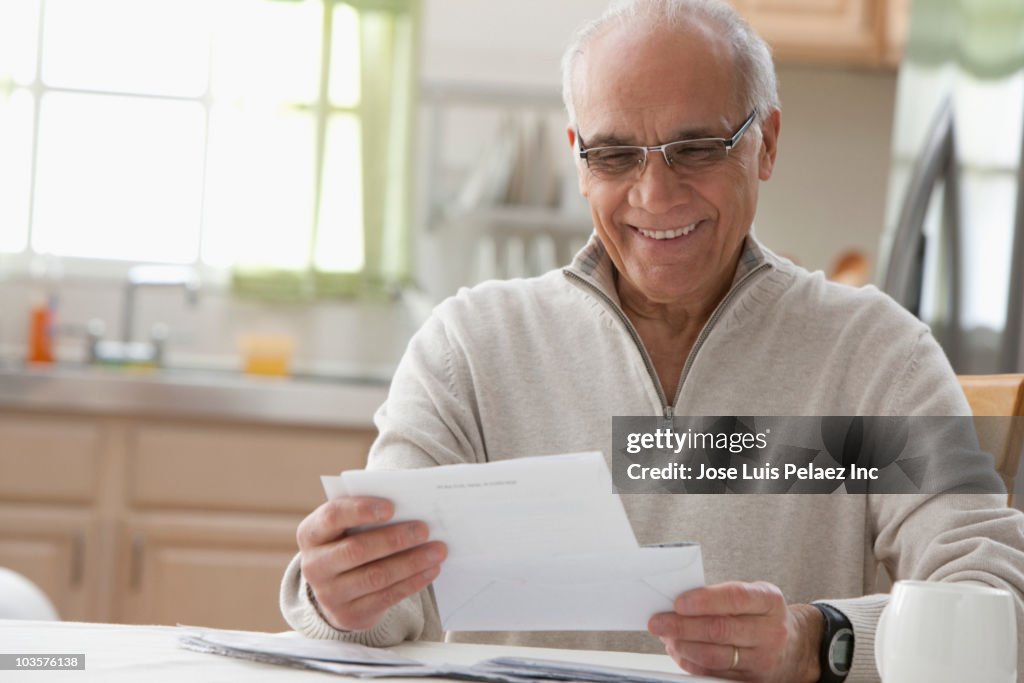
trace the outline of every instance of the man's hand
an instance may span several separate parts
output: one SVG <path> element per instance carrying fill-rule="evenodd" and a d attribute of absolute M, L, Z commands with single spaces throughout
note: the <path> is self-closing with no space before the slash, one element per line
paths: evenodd
<path fill-rule="evenodd" d="M 670 657 L 690 673 L 744 681 L 771 683 L 812 683 L 820 679 L 818 653 L 825 623 L 818 609 L 810 605 L 788 605 L 780 589 L 766 582 L 749 583 L 729 582 L 695 589 L 680 595 L 674 603 L 674 612 L 655 615 L 649 622 L 649 631 L 662 640 Z"/>
<path fill-rule="evenodd" d="M 351 631 L 366 630 L 376 625 L 391 606 L 427 587 L 440 572 L 440 565 L 448 551 L 442 542 L 429 542 L 427 525 L 418 521 L 401 523 L 357 533 L 348 533 L 355 527 L 386 522 L 395 514 L 393 504 L 385 499 L 365 497 L 343 497 L 326 502 L 304 519 L 296 531 L 301 557 L 301 572 L 312 588 L 323 617 L 336 629 Z"/>

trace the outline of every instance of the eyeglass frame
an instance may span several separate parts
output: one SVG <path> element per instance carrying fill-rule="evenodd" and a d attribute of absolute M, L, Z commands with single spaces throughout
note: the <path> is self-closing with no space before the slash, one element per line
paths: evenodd
<path fill-rule="evenodd" d="M 678 140 L 653 146 L 633 145 L 607 145 L 589 148 L 586 147 L 578 126 L 576 128 L 576 133 L 579 146 L 579 156 L 586 162 L 589 170 L 590 164 L 587 153 L 595 150 L 608 149 L 636 149 L 643 150 L 643 158 L 639 166 L 641 174 L 646 167 L 648 157 L 651 152 L 660 152 L 667 166 L 672 169 L 673 165 L 665 151 L 667 147 L 680 144 L 718 142 L 723 143 L 727 158 L 731 151 L 739 142 L 746 131 L 753 123 L 757 114 L 756 107 L 735 133 L 730 138 L 699 138 Z M 621 175 L 625 175 L 626 171 Z"/>

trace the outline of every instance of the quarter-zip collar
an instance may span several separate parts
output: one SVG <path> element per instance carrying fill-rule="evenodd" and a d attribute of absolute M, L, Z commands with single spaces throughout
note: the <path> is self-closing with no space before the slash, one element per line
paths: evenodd
<path fill-rule="evenodd" d="M 595 231 L 586 244 L 576 255 L 570 265 L 562 270 L 566 275 L 574 274 L 598 288 L 604 296 L 621 309 L 621 305 L 615 285 L 615 267 Z M 777 263 L 777 258 L 763 247 L 752 234 L 748 234 L 741 250 L 740 260 L 730 287 L 730 292 L 748 274 L 762 264 L 773 266 Z"/>
<path fill-rule="evenodd" d="M 702 329 L 688 355 L 674 396 L 670 403 L 663 390 L 653 363 L 637 331 L 623 310 L 615 285 L 615 267 L 595 232 L 591 236 L 587 244 L 576 256 L 571 264 L 562 270 L 566 277 L 602 301 L 622 324 L 637 346 L 660 401 L 664 418 L 670 421 L 687 377 L 700 350 L 712 330 L 742 290 L 759 275 L 775 267 L 778 258 L 765 250 L 750 233 L 746 238 L 730 289 L 716 307 Z"/>

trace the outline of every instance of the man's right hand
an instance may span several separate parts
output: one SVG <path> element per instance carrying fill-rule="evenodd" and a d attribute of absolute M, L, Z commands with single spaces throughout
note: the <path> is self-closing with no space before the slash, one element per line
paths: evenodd
<path fill-rule="evenodd" d="M 390 607 L 427 587 L 440 572 L 440 565 L 447 555 L 446 545 L 440 541 L 428 542 L 428 525 L 419 521 L 404 522 L 357 533 L 348 533 L 352 528 L 388 522 L 394 514 L 394 505 L 386 499 L 365 497 L 343 497 L 327 501 L 304 519 L 298 527 L 297 538 L 301 556 L 301 571 L 313 591 L 322 614 L 335 629 L 350 631 L 366 630 L 375 626 Z"/>

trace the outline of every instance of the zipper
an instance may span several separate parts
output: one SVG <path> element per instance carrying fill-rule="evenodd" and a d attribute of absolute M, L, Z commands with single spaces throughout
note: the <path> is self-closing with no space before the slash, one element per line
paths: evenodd
<path fill-rule="evenodd" d="M 729 304 L 755 275 L 771 267 L 769 263 L 762 263 L 741 278 L 716 307 L 702 329 L 688 355 L 679 380 L 673 403 L 669 405 L 652 361 L 632 323 L 618 305 L 598 287 L 567 268 L 563 271 L 566 276 L 576 281 L 597 295 L 620 320 L 631 337 L 640 353 L 662 405 L 662 415 L 667 425 L 671 425 L 674 414 L 674 407 L 678 402 L 686 379 L 695 361 L 696 355 L 705 342 L 715 324 L 721 318 Z"/>
<path fill-rule="evenodd" d="M 671 418 L 671 406 L 666 405 L 667 401 L 653 364 L 637 332 L 629 319 L 615 302 L 599 288 L 572 271 L 567 269 L 562 272 L 570 278 L 575 280 L 598 296 L 606 305 L 621 321 L 632 338 L 641 355 L 650 377 L 656 389 L 660 401 L 664 409 L 666 418 Z"/>
<path fill-rule="evenodd" d="M 744 276 L 727 294 L 715 309 L 708 321 L 702 329 L 689 353 L 681 374 L 672 406 L 666 407 L 671 417 L 671 412 L 678 403 L 685 381 L 695 361 L 696 355 L 705 342 L 712 328 L 724 313 L 727 306 L 756 274 L 771 267 L 768 263 L 762 263 Z"/>

